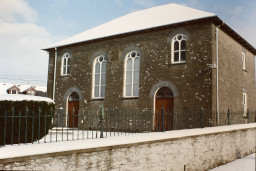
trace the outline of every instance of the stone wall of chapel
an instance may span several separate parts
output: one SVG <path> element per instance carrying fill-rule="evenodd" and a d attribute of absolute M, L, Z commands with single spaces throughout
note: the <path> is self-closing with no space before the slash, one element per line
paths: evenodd
<path fill-rule="evenodd" d="M 255 77 L 255 58 L 253 54 L 236 41 L 235 41 L 228 35 L 220 29 L 219 32 L 219 96 L 220 110 L 226 110 L 229 108 L 236 111 L 243 111 L 243 92 L 247 93 L 247 101 L 248 109 L 255 111 L 255 100 L 256 96 Z M 246 60 L 245 61 L 245 70 L 242 69 L 242 52 L 244 52 Z"/>
<path fill-rule="evenodd" d="M 102 104 L 107 108 L 129 109 L 154 110 L 154 97 L 150 97 L 150 92 L 155 85 L 160 82 L 167 82 L 171 83 L 177 88 L 178 96 L 174 97 L 174 110 L 194 109 L 198 110 L 200 107 L 211 108 L 212 102 L 212 71 L 208 66 L 212 61 L 212 27 L 210 23 L 198 23 L 191 25 L 183 26 L 183 27 L 159 29 L 134 34 L 130 34 L 117 37 L 70 46 L 58 48 L 57 68 L 56 79 L 56 93 L 55 95 L 56 109 L 61 107 L 65 108 L 65 103 L 64 94 L 72 87 L 77 87 L 83 94 L 83 98 L 80 102 L 80 110 L 94 109 L 98 107 Z M 140 84 L 139 97 L 133 99 L 123 98 L 123 92 L 124 70 L 124 61 L 122 58 L 124 51 L 130 47 L 136 47 L 140 49 L 142 53 L 140 65 Z M 106 87 L 106 94 L 104 100 L 98 100 L 92 99 L 92 65 L 90 61 L 93 55 L 98 52 L 105 52 L 109 59 L 107 64 Z M 179 30 L 184 31 L 188 34 L 187 47 L 187 62 L 184 64 L 171 64 L 171 43 L 168 41 L 173 32 L 179 32 Z M 61 76 L 61 58 L 63 54 L 68 52 L 71 56 L 70 71 L 70 76 Z M 54 66 L 54 51 L 50 52 L 48 84 L 48 97 L 52 97 L 53 74 Z"/>

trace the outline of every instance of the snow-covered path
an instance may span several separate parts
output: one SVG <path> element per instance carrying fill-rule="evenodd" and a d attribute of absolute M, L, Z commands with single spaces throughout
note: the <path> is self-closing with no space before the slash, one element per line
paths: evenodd
<path fill-rule="evenodd" d="M 235 161 L 229 163 L 215 168 L 210 170 L 211 171 L 255 171 L 256 169 L 255 164 L 256 166 L 256 153 L 254 153 L 252 154 L 247 156 L 243 158 L 235 160 Z"/>

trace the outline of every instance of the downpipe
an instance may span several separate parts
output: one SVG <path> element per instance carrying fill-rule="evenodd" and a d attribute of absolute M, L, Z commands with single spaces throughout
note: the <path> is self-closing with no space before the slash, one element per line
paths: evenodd
<path fill-rule="evenodd" d="M 55 91 L 56 77 L 56 70 L 57 56 L 57 47 L 55 47 L 55 57 L 54 61 L 55 59 L 54 70 L 54 77 L 53 90 L 53 102 L 55 99 Z"/>

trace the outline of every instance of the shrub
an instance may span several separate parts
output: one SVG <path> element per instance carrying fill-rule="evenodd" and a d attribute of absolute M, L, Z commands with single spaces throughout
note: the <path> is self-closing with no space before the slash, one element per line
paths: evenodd
<path fill-rule="evenodd" d="M 54 103 L 44 102 L 46 101 L 0 101 L 0 145 L 12 144 L 27 143 L 31 143 L 38 140 L 47 135 L 49 130 L 51 126 L 51 119 L 53 118 L 54 110 Z"/>

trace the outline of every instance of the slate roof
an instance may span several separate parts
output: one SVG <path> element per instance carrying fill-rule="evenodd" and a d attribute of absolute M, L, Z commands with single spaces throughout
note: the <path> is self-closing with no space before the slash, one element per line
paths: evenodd
<path fill-rule="evenodd" d="M 228 25 L 219 18 L 216 14 L 207 12 L 184 6 L 172 3 L 166 5 L 158 6 L 150 8 L 143 10 L 132 12 L 128 14 L 110 21 L 98 26 L 83 32 L 61 41 L 51 45 L 42 50 L 48 50 L 53 49 L 57 47 L 61 47 L 94 40 L 131 33 L 160 27 L 200 20 L 212 18 L 214 23 L 220 26 L 226 33 L 230 35 L 242 45 L 247 48 L 256 56 L 256 49 L 241 36 L 236 32 Z"/>

